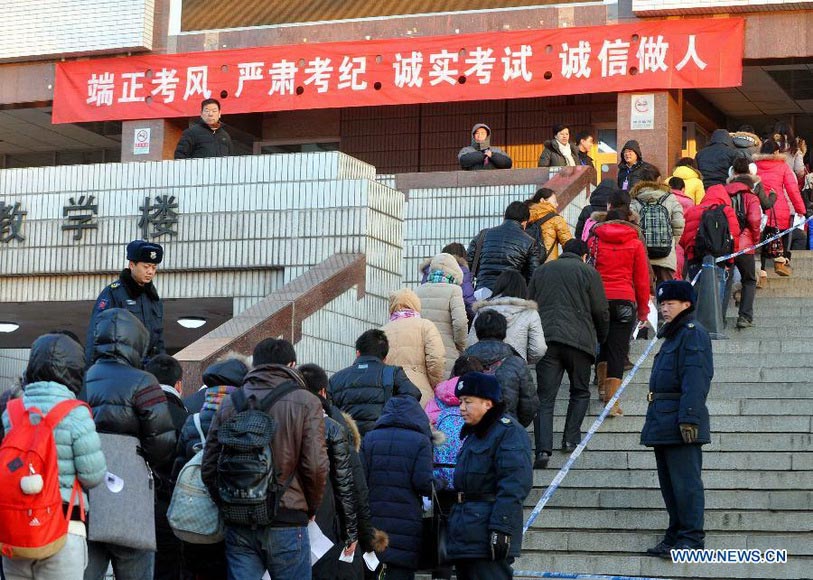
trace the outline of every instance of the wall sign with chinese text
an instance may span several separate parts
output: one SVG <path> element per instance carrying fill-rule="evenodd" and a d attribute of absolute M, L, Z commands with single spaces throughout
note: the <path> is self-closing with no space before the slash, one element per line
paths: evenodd
<path fill-rule="evenodd" d="M 630 130 L 649 130 L 654 129 L 655 105 L 655 95 L 651 93 L 647 94 L 635 94 L 631 95 L 631 103 Z"/>
<path fill-rule="evenodd" d="M 151 130 L 149 127 L 145 128 L 141 127 L 134 130 L 133 150 L 133 155 L 146 155 L 150 153 Z"/>
<path fill-rule="evenodd" d="M 745 20 L 738 18 L 694 20 L 646 21 L 630 24 L 577 28 L 530 30 L 353 42 L 276 46 L 182 54 L 163 54 L 57 63 L 53 111 L 53 123 L 198 116 L 202 98 L 220 98 L 225 114 L 271 111 L 535 97 L 555 95 L 690 88 L 721 88 L 741 85 Z"/>

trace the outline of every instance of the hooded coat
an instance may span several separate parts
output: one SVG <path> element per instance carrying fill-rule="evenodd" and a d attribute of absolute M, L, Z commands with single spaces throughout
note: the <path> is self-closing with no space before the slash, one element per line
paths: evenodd
<path fill-rule="evenodd" d="M 465 257 L 454 256 L 463 274 L 463 280 L 461 284 L 462 293 L 468 319 L 470 320 L 474 317 L 471 308 L 472 304 L 476 301 L 474 294 L 474 286 L 473 277 Z M 430 272 L 431 259 L 425 259 L 418 269 L 421 275 L 421 285 L 426 282 Z"/>
<path fill-rule="evenodd" d="M 466 349 L 465 355 L 476 357 L 482 363 L 485 368 L 496 368 L 494 375 L 500 383 L 505 411 L 516 417 L 523 426 L 529 426 L 539 408 L 539 399 L 529 372 L 527 362 L 507 343 L 494 339 L 486 339 L 475 344 Z"/>
<path fill-rule="evenodd" d="M 81 397 L 91 406 L 98 432 L 133 436 L 138 438 L 146 460 L 154 467 L 166 464 L 173 460 L 176 443 L 176 433 L 165 394 L 154 376 L 142 370 L 141 365 L 148 346 L 148 332 L 137 318 L 126 309 L 109 309 L 99 314 L 94 335 L 93 352 L 94 363 L 87 372 Z"/>
<path fill-rule="evenodd" d="M 491 146 L 490 141 L 492 133 L 490 126 L 480 123 L 474 125 L 471 131 L 471 145 L 461 149 L 458 155 L 458 159 L 461 169 L 470 170 L 510 169 L 512 166 L 512 161 L 510 157 L 499 148 Z M 488 134 L 486 138 L 483 142 L 477 142 L 474 138 L 474 133 L 480 128 L 485 128 Z M 490 159 L 485 155 L 485 151 L 490 149 L 492 155 Z"/>
<path fill-rule="evenodd" d="M 25 379 L 26 383 L 22 397 L 25 408 L 35 407 L 46 414 L 58 404 L 64 401 L 76 399 L 76 393 L 81 389 L 84 370 L 84 352 L 81 346 L 68 336 L 60 334 L 47 334 L 37 339 L 32 346 Z M 70 503 L 74 482 L 77 478 L 85 491 L 101 483 L 107 470 L 105 458 L 92 416 L 87 408 L 79 407 L 74 409 L 55 426 L 54 435 L 57 451 L 59 489 L 64 504 Z M 2 413 L 3 428 L 7 434 L 12 427 L 8 411 Z M 84 495 L 84 505 L 87 506 L 87 495 Z"/>
<path fill-rule="evenodd" d="M 702 174 L 704 187 L 707 191 L 712 185 L 724 185 L 728 177 L 728 172 L 734 161 L 738 156 L 746 156 L 744 152 L 735 148 L 730 133 L 724 129 L 714 130 L 708 145 L 696 154 L 695 159 L 699 170 Z"/>
<path fill-rule="evenodd" d="M 546 200 L 542 200 L 539 202 L 529 206 L 530 216 L 528 227 L 540 227 L 532 222 L 534 222 L 541 219 L 550 214 L 556 214 L 555 217 L 549 219 L 541 225 L 541 235 L 539 237 L 542 241 L 546 258 L 546 261 L 556 259 L 559 254 L 559 245 L 563 246 L 568 241 L 573 238 L 573 236 L 567 223 L 563 217 L 558 214 L 557 210 L 551 203 Z M 525 232 L 531 234 L 529 229 Z"/>
<path fill-rule="evenodd" d="M 777 193 L 776 200 L 774 207 L 767 211 L 768 219 L 767 225 L 778 227 L 781 231 L 790 227 L 790 206 L 792 205 L 796 213 L 804 215 L 807 211 L 800 193 L 796 177 L 786 162 L 786 157 L 782 153 L 771 155 L 756 155 L 752 158 L 757 167 L 757 174 L 760 178 L 766 192 L 773 191 Z"/>
<path fill-rule="evenodd" d="M 511 297 L 496 296 L 474 304 L 475 316 L 486 309 L 497 311 L 506 318 L 508 326 L 504 342 L 508 344 L 530 364 L 534 364 L 543 357 L 547 349 L 543 330 L 538 311 L 538 305 L 534 301 Z M 478 342 L 473 323 L 467 337 L 467 346 L 472 346 Z"/>
<path fill-rule="evenodd" d="M 629 192 L 637 183 L 643 179 L 642 173 L 645 168 L 652 168 L 651 164 L 644 161 L 638 141 L 634 140 L 628 140 L 625 144 L 619 154 L 621 160 L 618 165 L 618 171 L 617 182 L 618 188 Z M 624 150 L 630 150 L 635 152 L 637 156 L 637 161 L 631 166 L 627 165 L 626 161 L 624 161 Z"/>
<path fill-rule="evenodd" d="M 630 193 L 632 200 L 631 209 L 640 215 L 645 204 L 660 203 L 669 211 L 672 233 L 672 250 L 667 257 L 648 260 L 652 266 L 659 266 L 677 272 L 677 259 L 676 248 L 685 227 L 683 207 L 680 202 L 672 193 L 669 185 L 646 181 L 639 183 L 633 187 Z"/>
<path fill-rule="evenodd" d="M 691 199 L 695 205 L 699 204 L 702 200 L 705 194 L 705 188 L 703 184 L 703 175 L 697 170 L 689 166 L 677 166 L 671 176 L 683 179 L 685 184 L 685 195 Z"/>
<path fill-rule="evenodd" d="M 425 405 L 433 395 L 433 387 L 444 379 L 446 350 L 442 338 L 435 325 L 430 321 L 419 316 L 392 320 L 382 327 L 389 341 L 389 352 L 386 359 L 387 363 L 402 367 L 409 379 L 421 392 L 421 404 Z M 404 289 L 391 293 L 389 310 L 391 314 L 400 310 L 411 310 L 420 314 L 422 306 L 421 301 L 412 290 Z"/>
<path fill-rule="evenodd" d="M 618 189 L 614 180 L 610 178 L 602 180 L 596 188 L 590 193 L 589 204 L 584 207 L 579 215 L 575 229 L 574 236 L 578 239 L 582 239 L 582 235 L 586 222 L 594 212 L 607 210 L 607 206 L 611 194 Z"/>
<path fill-rule="evenodd" d="M 697 235 L 704 211 L 716 205 L 723 205 L 725 214 L 727 218 L 730 232 L 733 238 L 734 244 L 733 251 L 737 252 L 739 248 L 740 228 L 739 223 L 734 210 L 731 206 L 731 199 L 725 188 L 721 185 L 715 185 L 708 188 L 702 203 L 690 209 L 685 215 L 685 228 L 679 243 L 684 248 L 687 262 L 702 261 L 702 256 L 695 256 L 695 248 Z"/>
<path fill-rule="evenodd" d="M 431 494 L 433 478 L 433 454 L 429 421 L 421 406 L 411 397 L 397 396 L 388 401 L 374 429 L 364 437 L 360 453 L 366 476 L 373 525 L 389 534 L 389 547 L 378 557 L 382 562 L 416 570 L 422 543 L 422 497 Z"/>
<path fill-rule="evenodd" d="M 229 386 L 238 387 L 242 385 L 243 380 L 249 369 L 243 361 L 238 358 L 227 358 L 227 359 L 216 362 L 206 368 L 202 377 L 204 386 L 190 396 L 184 398 L 183 403 L 190 414 L 200 412 L 206 400 L 206 392 L 208 388 L 219 386 Z"/>
<path fill-rule="evenodd" d="M 544 142 L 544 148 L 538 160 L 538 167 L 561 167 L 569 165 L 565 156 L 560 150 L 558 142 L 555 140 L 549 140 Z M 567 147 L 569 148 L 575 165 L 581 165 L 586 164 L 581 162 L 581 156 L 577 146 L 572 143 L 568 142 Z"/>
<path fill-rule="evenodd" d="M 752 246 L 759 242 L 762 213 L 759 197 L 752 191 L 760 177 L 748 175 L 736 175 L 729 179 L 729 183 L 724 187 L 732 199 L 732 206 L 734 197 L 738 195 L 742 198 L 747 225 L 741 229 L 739 240 L 739 248 L 744 249 Z M 754 254 L 756 250 L 750 249 L 745 254 Z"/>
<path fill-rule="evenodd" d="M 595 266 L 603 282 L 607 300 L 626 300 L 636 303 L 638 320 L 646 320 L 649 309 L 650 282 L 648 257 L 644 244 L 641 240 L 639 228 L 632 223 L 622 220 L 611 220 L 598 223 L 593 230 L 598 240 L 596 251 Z"/>
<path fill-rule="evenodd" d="M 750 160 L 753 155 L 759 154 L 762 143 L 761 139 L 756 135 L 750 132 L 742 131 L 739 131 L 731 133 L 732 141 L 735 148 L 745 153 L 746 157 Z"/>
<path fill-rule="evenodd" d="M 430 261 L 429 275 L 426 282 L 414 290 L 420 300 L 422 317 L 434 323 L 443 340 L 445 351 L 445 364 L 444 377 L 448 377 L 460 352 L 465 349 L 468 323 L 462 291 L 463 273 L 454 256 L 441 252 Z"/>

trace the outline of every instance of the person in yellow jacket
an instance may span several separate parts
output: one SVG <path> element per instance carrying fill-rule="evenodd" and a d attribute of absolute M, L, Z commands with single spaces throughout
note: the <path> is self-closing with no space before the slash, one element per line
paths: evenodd
<path fill-rule="evenodd" d="M 700 204 L 705 194 L 705 189 L 702 181 L 703 177 L 699 170 L 694 159 L 689 157 L 684 157 L 677 162 L 674 170 L 672 176 L 682 178 L 685 184 L 685 195 L 692 199 L 695 205 Z"/>
<path fill-rule="evenodd" d="M 526 201 L 530 211 L 530 219 L 526 227 L 526 232 L 537 241 L 545 261 L 556 259 L 559 254 L 559 246 L 563 246 L 569 240 L 573 238 L 570 228 L 564 218 L 557 213 L 558 204 L 556 193 L 548 188 L 540 188 L 531 199 Z"/>

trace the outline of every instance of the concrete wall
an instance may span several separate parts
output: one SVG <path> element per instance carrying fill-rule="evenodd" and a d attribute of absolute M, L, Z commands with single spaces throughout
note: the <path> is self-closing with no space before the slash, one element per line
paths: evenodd
<path fill-rule="evenodd" d="M 19 203 L 26 214 L 21 232 L 26 240 L 0 244 L 0 302 L 92 300 L 126 263 L 123 250 L 127 242 L 140 236 L 138 221 L 145 196 L 174 195 L 179 205 L 176 235 L 155 238 L 165 246 L 165 257 L 155 283 L 163 298 L 230 297 L 236 314 L 337 252 L 366 254 L 366 297 L 358 302 L 345 295 L 319 315 L 341 334 L 329 340 L 316 340 L 318 321 L 309 323 L 301 347 L 314 360 L 352 361 L 354 340 L 363 329 L 383 324 L 386 318 L 388 292 L 401 284 L 403 194 L 375 181 L 375 168 L 337 152 L 144 163 L 45 168 L 0 171 L 0 202 Z M 82 241 L 73 241 L 71 232 L 62 232 L 62 208 L 69 198 L 94 194 L 98 207 L 98 230 L 84 232 Z M 0 354 L 0 380 L 16 375 L 21 357 L 17 350 L 13 355 Z"/>

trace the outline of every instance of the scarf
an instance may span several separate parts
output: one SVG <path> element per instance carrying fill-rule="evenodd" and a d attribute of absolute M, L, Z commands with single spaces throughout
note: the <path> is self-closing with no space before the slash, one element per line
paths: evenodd
<path fill-rule="evenodd" d="M 223 385 L 221 386 L 211 387 L 207 388 L 205 395 L 205 401 L 202 410 L 209 410 L 213 412 L 217 411 L 225 397 L 238 388 L 234 386 Z"/>
<path fill-rule="evenodd" d="M 420 313 L 414 310 L 408 309 L 394 311 L 390 316 L 390 321 L 393 321 L 401 319 L 416 318 L 421 318 Z"/>
<path fill-rule="evenodd" d="M 575 160 L 573 156 L 572 151 L 569 144 L 563 145 L 557 140 L 555 140 L 555 145 L 563 156 L 565 157 L 568 166 L 575 166 L 576 164 Z"/>
<path fill-rule="evenodd" d="M 457 284 L 457 283 L 453 275 L 447 274 L 441 270 L 435 270 L 431 271 L 427 278 L 426 283 L 444 283 Z"/>

